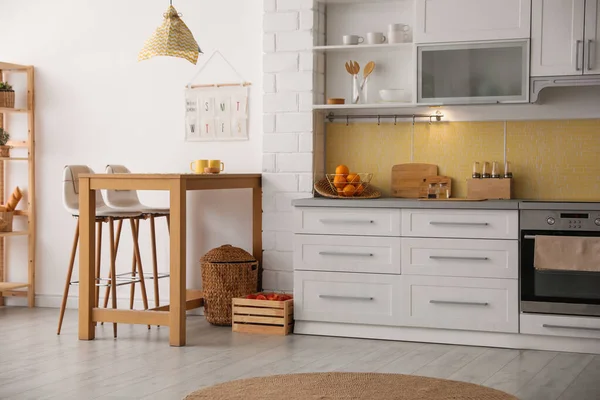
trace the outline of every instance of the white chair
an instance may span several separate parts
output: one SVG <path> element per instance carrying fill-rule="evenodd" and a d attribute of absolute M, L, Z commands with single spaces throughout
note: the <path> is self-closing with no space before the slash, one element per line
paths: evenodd
<path fill-rule="evenodd" d="M 167 222 L 167 227 L 169 230 L 170 220 L 170 208 L 157 208 L 149 207 L 141 203 L 136 190 L 106 190 L 106 201 L 109 206 L 116 210 L 124 212 L 140 212 L 145 218 L 150 220 L 150 231 L 152 250 L 153 272 L 152 277 L 147 279 L 153 279 L 155 307 L 160 307 L 160 301 L 158 280 L 169 277 L 169 273 L 159 273 L 157 257 L 155 221 L 156 218 L 165 217 Z M 106 165 L 106 174 L 123 174 L 132 173 L 129 169 L 122 165 Z M 132 261 L 132 275 L 135 276 L 136 264 L 136 258 L 134 254 Z M 134 286 L 131 287 L 130 308 L 133 308 Z M 103 303 L 106 308 L 108 300 L 108 290 Z M 136 220 L 137 230 L 139 234 L 139 220 Z"/>
<path fill-rule="evenodd" d="M 134 247 L 139 255 L 139 247 L 136 239 L 137 235 L 134 221 L 142 217 L 140 212 L 126 212 L 114 210 L 105 204 L 100 191 L 96 191 L 96 223 L 97 227 L 96 242 L 96 263 L 95 270 L 96 288 L 95 293 L 96 299 L 95 304 L 98 308 L 99 298 L 99 286 L 105 286 L 113 292 L 112 308 L 116 308 L 116 287 L 128 284 L 133 285 L 139 281 L 142 286 L 143 297 L 145 297 L 145 285 L 143 279 L 143 272 L 140 270 L 140 279 L 116 275 L 116 258 L 123 220 L 129 219 L 132 227 L 132 237 L 134 241 Z M 64 168 L 63 177 L 63 205 L 75 218 L 79 218 L 79 175 L 85 173 L 94 173 L 89 167 L 82 165 L 68 165 Z M 64 291 L 60 312 L 57 334 L 60 334 L 70 287 L 73 284 L 80 283 L 72 280 L 72 276 L 79 239 L 79 224 L 77 224 Z M 110 232 L 110 277 L 106 279 L 101 279 L 101 255 L 102 229 L 103 223 L 108 223 Z M 115 240 L 114 227 L 114 221 L 118 221 L 117 235 Z M 116 322 L 113 327 L 115 338 L 117 334 Z M 116 276 L 114 286 L 112 276 Z M 147 309 L 147 297 L 144 303 Z"/>

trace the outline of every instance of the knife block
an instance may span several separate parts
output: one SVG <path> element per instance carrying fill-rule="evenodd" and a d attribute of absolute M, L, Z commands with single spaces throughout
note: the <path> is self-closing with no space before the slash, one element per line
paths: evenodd
<path fill-rule="evenodd" d="M 486 178 L 484 179 L 467 179 L 467 198 L 472 199 L 487 199 L 491 200 L 496 199 L 512 199 L 513 178 Z"/>

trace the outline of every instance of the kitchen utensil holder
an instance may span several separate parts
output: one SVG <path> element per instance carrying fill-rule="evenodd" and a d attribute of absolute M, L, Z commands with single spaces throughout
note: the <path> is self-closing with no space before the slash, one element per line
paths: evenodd
<path fill-rule="evenodd" d="M 352 92 L 351 103 L 354 104 L 358 104 L 360 100 L 360 87 L 358 75 L 353 75 L 352 78 Z"/>

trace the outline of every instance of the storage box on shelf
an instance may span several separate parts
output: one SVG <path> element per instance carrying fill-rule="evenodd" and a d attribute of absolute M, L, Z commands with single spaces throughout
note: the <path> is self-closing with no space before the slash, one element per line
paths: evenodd
<path fill-rule="evenodd" d="M 253 333 L 275 335 L 286 335 L 292 333 L 294 324 L 294 300 L 285 296 L 286 300 L 264 300 L 253 298 L 234 298 L 232 301 L 232 328 L 234 332 Z"/>

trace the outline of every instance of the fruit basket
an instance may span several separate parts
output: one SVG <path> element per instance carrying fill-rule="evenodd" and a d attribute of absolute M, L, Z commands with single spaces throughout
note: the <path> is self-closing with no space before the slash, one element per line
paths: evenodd
<path fill-rule="evenodd" d="M 326 174 L 326 178 L 317 181 L 314 186 L 316 192 L 323 197 L 341 199 L 372 199 L 381 197 L 381 193 L 374 187 L 370 185 L 373 173 L 357 173 L 355 174 Z"/>
<path fill-rule="evenodd" d="M 233 323 L 232 328 L 233 332 L 239 332 L 278 335 L 286 335 L 292 332 L 294 323 L 293 314 L 293 297 L 287 294 L 267 293 L 258 293 L 249 295 L 244 298 L 232 298 L 232 317 Z"/>

